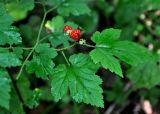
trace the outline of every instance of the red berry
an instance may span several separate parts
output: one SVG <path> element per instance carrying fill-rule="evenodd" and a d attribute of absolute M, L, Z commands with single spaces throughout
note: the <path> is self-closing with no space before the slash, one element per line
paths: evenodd
<path fill-rule="evenodd" d="M 79 40 L 80 39 L 81 31 L 78 29 L 74 29 L 76 30 L 72 30 L 69 34 L 70 38 L 71 38 L 75 40 Z"/>
<path fill-rule="evenodd" d="M 65 25 L 63 29 L 64 32 L 67 32 L 68 30 L 72 30 L 72 27 L 71 27 L 67 25 Z"/>
<path fill-rule="evenodd" d="M 74 31 L 75 33 L 80 35 L 81 33 L 80 29 L 75 29 Z"/>

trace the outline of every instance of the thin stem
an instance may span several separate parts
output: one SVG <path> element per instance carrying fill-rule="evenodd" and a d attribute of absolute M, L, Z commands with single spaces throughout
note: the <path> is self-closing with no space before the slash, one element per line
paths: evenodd
<path fill-rule="evenodd" d="M 27 61 L 34 51 L 34 48 L 33 48 L 28 55 L 24 61 L 22 65 L 18 74 L 16 78 L 16 80 L 18 80 L 22 73 L 23 69 L 23 68 L 25 65 Z"/>
<path fill-rule="evenodd" d="M 70 66 L 70 64 L 64 52 L 63 51 L 61 52 L 68 66 Z"/>
<path fill-rule="evenodd" d="M 114 104 L 111 104 L 105 112 L 104 114 L 111 114 L 114 110 L 116 106 L 116 103 L 112 103 Z"/>
<path fill-rule="evenodd" d="M 48 38 L 50 35 L 51 34 L 44 36 L 43 38 L 38 41 L 41 42 Z"/>
<path fill-rule="evenodd" d="M 52 8 L 47 11 L 46 10 L 46 14 L 50 13 L 52 11 L 57 8 L 60 4 Z"/>
<path fill-rule="evenodd" d="M 29 48 L 21 48 L 24 50 L 32 50 L 34 48 L 31 47 Z"/>
<path fill-rule="evenodd" d="M 42 2 L 38 2 L 38 1 L 34 3 L 39 4 L 43 5 L 43 3 Z"/>
<path fill-rule="evenodd" d="M 22 48 L 24 50 L 32 50 L 32 47 L 19 47 Z M 4 49 L 12 49 L 17 47 L 1 47 Z"/>
<path fill-rule="evenodd" d="M 35 48 L 38 44 L 40 39 L 40 37 L 43 27 L 47 14 L 46 11 L 45 13 L 42 20 L 38 34 L 37 39 L 35 46 Z"/>
<path fill-rule="evenodd" d="M 79 44 L 82 45 L 87 46 L 88 47 L 95 48 L 97 47 L 89 44 Z"/>
<path fill-rule="evenodd" d="M 35 45 L 30 52 L 24 61 L 21 67 L 17 77 L 15 78 L 18 80 L 22 73 L 24 67 L 26 63 L 34 51 L 37 46 L 39 42 L 40 37 L 44 23 L 47 15 L 47 13 L 45 12 L 41 23 L 39 31 L 37 36 L 37 40 Z"/>
<path fill-rule="evenodd" d="M 61 51 L 66 50 L 70 48 L 75 46 L 77 43 L 76 42 L 71 45 L 67 47 L 60 48 L 54 49 L 57 51 Z"/>

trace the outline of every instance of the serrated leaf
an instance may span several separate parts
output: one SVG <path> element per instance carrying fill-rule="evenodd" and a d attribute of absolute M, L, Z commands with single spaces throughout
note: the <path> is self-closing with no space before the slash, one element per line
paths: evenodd
<path fill-rule="evenodd" d="M 114 72 L 120 76 L 123 77 L 122 70 L 119 62 L 116 58 L 111 55 L 113 54 L 105 53 L 107 52 L 102 50 L 104 49 L 98 49 L 100 48 L 96 49 L 91 52 L 90 51 L 90 55 L 93 60 L 96 64 L 101 63 L 101 64 L 104 68 L 108 69 L 112 72 Z"/>
<path fill-rule="evenodd" d="M 49 35 L 49 40 L 53 47 L 57 47 L 59 45 L 63 44 L 65 48 L 66 47 L 69 47 L 70 45 L 69 41 L 74 42 L 72 41 L 75 41 L 70 38 L 69 37 L 68 35 L 63 32 L 63 27 L 66 25 L 70 26 L 75 29 L 78 28 L 78 25 L 72 22 L 66 22 L 65 24 L 63 17 L 61 16 L 57 16 L 53 18 L 52 19 L 51 21 L 47 21 L 47 24 L 46 22 L 45 26 L 51 33 L 50 37 Z"/>
<path fill-rule="evenodd" d="M 50 48 L 50 45 L 47 43 L 42 43 L 44 44 L 40 44 L 36 47 L 35 51 L 41 56 L 43 56 L 47 58 L 55 58 L 57 56 L 57 52 L 53 49 L 55 48 Z"/>
<path fill-rule="evenodd" d="M 136 89 L 139 88 L 147 88 L 151 89 L 152 88 L 158 84 L 160 83 L 160 77 L 157 75 L 160 74 L 160 66 L 158 63 L 157 65 L 157 60 L 153 60 L 151 61 L 147 61 L 143 63 L 133 67 L 128 71 L 127 76 L 133 83 Z"/>
<path fill-rule="evenodd" d="M 16 20 L 17 21 L 22 19 L 26 17 L 29 10 L 30 12 L 34 7 L 34 0 L 28 0 L 30 1 L 26 0 L 21 0 L 17 2 L 18 1 L 10 0 L 6 5 L 6 7 L 9 13 L 13 18 L 14 16 L 14 20 Z"/>
<path fill-rule="evenodd" d="M 0 26 L 1 24 L 0 29 L 1 30 L 8 28 L 13 22 L 13 18 L 9 15 L 7 14 L 5 8 L 4 4 L 0 3 Z"/>
<path fill-rule="evenodd" d="M 13 50 L 13 52 L 17 57 L 22 59 L 23 58 L 22 53 L 23 55 L 23 49 L 20 47 L 14 47 Z"/>
<path fill-rule="evenodd" d="M 61 3 L 61 4 L 58 8 L 57 10 L 59 14 L 65 16 L 69 16 L 71 14 L 78 16 L 78 15 L 87 14 L 91 11 L 90 10 L 85 1 L 86 0 L 65 0 L 65 1 Z"/>
<path fill-rule="evenodd" d="M 69 41 L 74 41 L 72 40 L 67 36 L 62 33 L 59 34 L 58 32 L 57 34 L 53 34 L 49 37 L 49 41 L 50 41 L 53 47 L 57 47 L 59 45 L 63 44 L 65 48 L 66 47 L 69 47 L 70 43 L 69 45 Z"/>
<path fill-rule="evenodd" d="M 4 52 L 0 53 L 0 66 L 3 67 L 11 67 L 20 66 L 21 64 L 21 62 L 15 54 L 11 52 Z"/>
<path fill-rule="evenodd" d="M 9 104 L 10 96 L 10 92 L 11 90 L 9 77 L 7 72 L 3 70 L 0 70 L 0 94 L 1 92 L 0 97 L 0 106 L 6 108 L 4 109 L 9 109 Z"/>
<path fill-rule="evenodd" d="M 122 72 L 119 61 L 116 59 L 118 58 L 121 60 L 129 64 L 134 65 L 135 65 L 144 61 L 150 58 L 150 54 L 149 54 L 148 50 L 135 43 L 127 41 L 118 41 L 120 36 L 121 31 L 117 29 L 114 29 L 110 28 L 112 29 L 107 29 L 101 32 L 102 33 L 98 32 L 97 31 L 94 35 L 93 33 L 92 39 L 96 44 L 96 48 L 90 52 L 90 55 L 93 60 L 97 65 L 97 63 L 101 63 L 101 64 L 104 68 L 108 69 L 112 72 L 114 72 L 120 76 L 122 76 Z M 117 58 L 115 58 L 116 56 Z"/>
<path fill-rule="evenodd" d="M 6 30 L 0 31 L 0 45 L 4 45 L 8 44 L 10 45 L 17 44 L 15 45 L 20 44 L 22 43 L 22 39 L 20 35 L 15 27 L 11 27 L 7 29 Z"/>
<path fill-rule="evenodd" d="M 29 63 L 28 61 L 27 70 L 30 73 L 34 73 L 35 71 L 36 76 L 40 78 L 47 79 L 48 79 L 47 75 L 51 74 L 54 66 L 54 64 L 52 60 L 52 59 L 56 57 L 57 55 L 56 51 L 52 48 L 50 48 L 48 44 L 39 44 L 35 50 L 36 51 L 35 55 L 34 55 L 32 60 Z"/>
<path fill-rule="evenodd" d="M 69 89 L 71 96 L 76 102 L 83 102 L 89 104 L 94 105 L 98 107 L 103 107 L 103 101 L 102 90 L 100 86 L 101 83 L 102 85 L 102 80 L 94 73 L 96 72 L 98 67 L 92 62 L 88 55 L 82 54 L 78 54 L 76 55 L 72 55 L 69 59 L 71 66 L 69 67 L 64 66 L 66 65 L 60 65 L 54 69 L 53 74 L 52 87 L 51 91 L 53 96 L 56 101 L 60 100 L 63 96 L 67 94 L 67 90 Z"/>

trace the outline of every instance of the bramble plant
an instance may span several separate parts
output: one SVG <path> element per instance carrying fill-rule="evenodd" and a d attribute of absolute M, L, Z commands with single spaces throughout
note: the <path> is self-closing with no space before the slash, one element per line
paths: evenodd
<path fill-rule="evenodd" d="M 100 68 L 103 68 L 122 78 L 126 76 L 130 80 L 136 85 L 134 89 L 146 87 L 151 88 L 160 83 L 160 80 L 156 80 L 155 75 L 159 73 L 160 68 L 156 64 L 159 57 L 141 45 L 130 40 L 124 40 L 120 37 L 127 36 L 117 27 L 107 28 L 101 31 L 92 32 L 72 20 L 72 17 L 79 19 L 77 16 L 86 15 L 92 15 L 93 12 L 85 0 L 36 0 L 38 1 L 30 0 L 0 0 L 0 107 L 0 113 L 3 114 L 9 113 L 14 114 L 24 114 L 25 112 L 24 108 L 36 108 L 39 104 L 40 100 L 47 100 L 47 94 L 51 95 L 51 98 L 48 97 L 49 101 L 56 102 L 63 100 L 65 96 L 70 98 L 77 103 L 83 103 L 98 107 L 104 108 L 104 98 L 103 97 L 105 93 L 107 94 L 109 100 L 114 100 L 119 103 L 121 103 L 121 98 L 114 96 L 117 89 L 110 90 L 104 93 L 102 86 L 103 81 L 97 72 Z M 43 14 L 41 18 L 34 16 L 28 24 L 19 25 L 23 19 L 25 19 L 29 12 L 33 11 L 34 9 L 33 15 Z M 117 17 L 122 16 L 123 6 L 119 6 L 122 10 L 118 11 L 116 17 L 118 21 L 123 20 L 118 24 L 122 25 L 130 19 L 124 20 Z M 121 63 L 130 68 L 126 74 L 122 69 Z M 76 45 L 77 46 L 90 49 L 87 51 L 75 50 Z M 39 86 L 36 80 L 40 80 L 44 83 L 44 87 Z M 145 69 L 148 71 L 142 75 L 139 73 Z M 85 37 L 87 32 L 91 34 L 91 37 Z M 119 84 L 119 88 L 123 89 L 123 85 Z M 33 18 L 38 18 L 37 21 L 32 21 Z M 146 3 L 151 2 L 146 0 Z M 91 26 L 91 31 L 94 31 Z"/>

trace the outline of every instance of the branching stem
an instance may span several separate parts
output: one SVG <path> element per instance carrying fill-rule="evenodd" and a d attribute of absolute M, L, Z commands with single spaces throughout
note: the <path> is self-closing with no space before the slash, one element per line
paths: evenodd
<path fill-rule="evenodd" d="M 52 11 L 51 10 L 45 11 L 45 7 L 44 10 L 44 15 L 41 23 L 37 37 L 37 39 L 36 43 L 26 58 L 23 63 L 18 74 L 16 78 L 18 80 L 22 73 L 24 67 L 26 63 L 36 48 L 39 42 L 41 33 L 43 28 L 44 23 L 47 15 L 48 11 Z"/>

